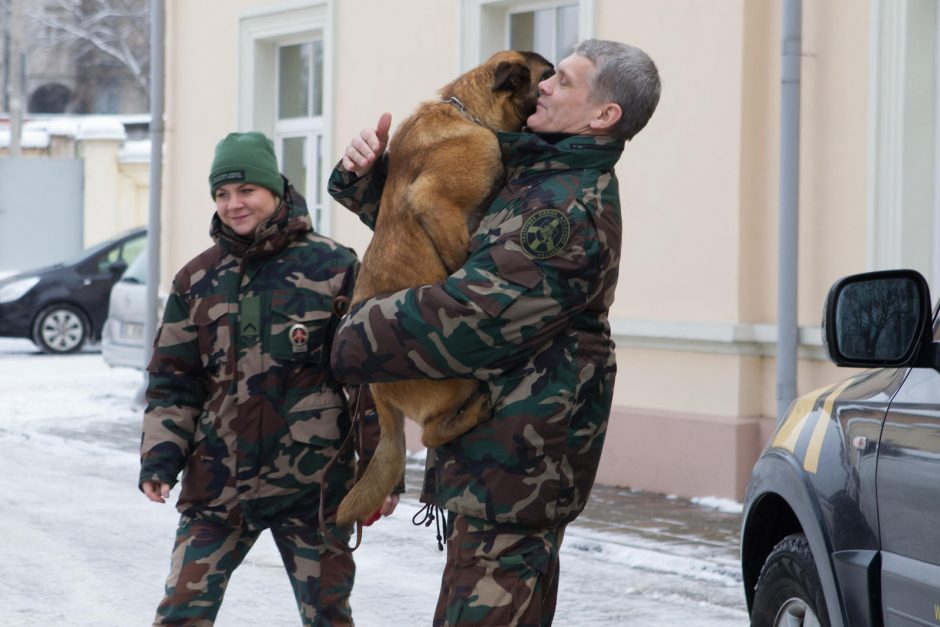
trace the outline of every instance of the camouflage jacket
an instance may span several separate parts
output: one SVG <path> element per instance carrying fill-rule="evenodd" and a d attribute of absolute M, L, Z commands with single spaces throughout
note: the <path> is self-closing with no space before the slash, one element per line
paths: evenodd
<path fill-rule="evenodd" d="M 469 257 L 463 267 L 441 283 L 408 289 L 362 302 L 343 321 L 334 340 L 332 363 L 336 377 L 348 382 L 469 377 L 480 379 L 493 400 L 494 417 L 461 437 L 430 452 L 422 499 L 451 511 L 496 522 L 549 528 L 573 520 L 585 505 L 595 477 L 610 411 L 616 365 L 608 318 L 617 280 L 622 228 L 615 165 L 623 151 L 623 142 L 612 138 L 499 133 L 507 175 L 506 185 L 489 207 L 471 240 Z M 374 225 L 385 169 L 384 160 L 361 180 L 338 166 L 330 180 L 330 195 Z"/>
<path fill-rule="evenodd" d="M 320 485 L 325 469 L 350 429 L 350 413 L 343 387 L 329 369 L 330 342 L 338 319 L 331 310 L 335 297 L 351 294 L 358 261 L 353 251 L 313 232 L 303 197 L 288 185 L 285 200 L 253 241 L 237 236 L 214 215 L 211 234 L 216 244 L 186 264 L 174 279 L 148 371 L 147 405 L 143 422 L 140 480 L 161 480 L 173 486 L 182 470 L 182 488 L 177 506 L 184 515 L 261 528 L 285 520 L 317 523 Z M 349 445 L 326 479 L 326 511 L 331 517 L 352 482 L 354 471 L 353 447 Z M 378 433 L 374 411 L 367 418 L 366 438 L 373 446 Z"/>

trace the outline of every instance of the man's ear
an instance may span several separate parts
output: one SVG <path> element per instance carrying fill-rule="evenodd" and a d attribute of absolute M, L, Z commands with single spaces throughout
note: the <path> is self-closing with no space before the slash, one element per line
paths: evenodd
<path fill-rule="evenodd" d="M 622 116 L 622 109 L 617 103 L 605 103 L 590 122 L 590 126 L 593 131 L 603 131 L 610 128 L 618 122 Z"/>

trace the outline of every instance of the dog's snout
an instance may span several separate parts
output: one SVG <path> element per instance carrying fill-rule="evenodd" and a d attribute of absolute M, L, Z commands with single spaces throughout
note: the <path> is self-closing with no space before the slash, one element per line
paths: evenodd
<path fill-rule="evenodd" d="M 543 70 L 539 80 L 540 82 L 548 79 L 552 77 L 555 73 L 554 67 L 551 66 Z"/>

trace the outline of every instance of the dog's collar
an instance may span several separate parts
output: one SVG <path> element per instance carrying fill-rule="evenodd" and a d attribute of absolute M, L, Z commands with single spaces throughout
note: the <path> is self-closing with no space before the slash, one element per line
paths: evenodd
<path fill-rule="evenodd" d="M 471 112 L 469 111 L 461 100 L 455 96 L 440 100 L 443 103 L 448 103 L 453 105 L 466 117 L 473 122 L 490 130 L 495 133 L 496 131 L 483 122 Z"/>

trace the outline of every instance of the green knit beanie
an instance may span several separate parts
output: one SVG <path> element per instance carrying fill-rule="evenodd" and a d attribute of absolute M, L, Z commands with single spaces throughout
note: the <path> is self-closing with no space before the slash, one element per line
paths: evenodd
<path fill-rule="evenodd" d="M 231 183 L 252 183 L 268 189 L 278 197 L 283 197 L 284 185 L 279 171 L 273 143 L 270 139 L 260 132 L 247 132 L 245 133 L 230 133 L 216 145 L 214 158 L 209 176 L 210 192 L 213 199 L 217 189 L 223 185 Z"/>

